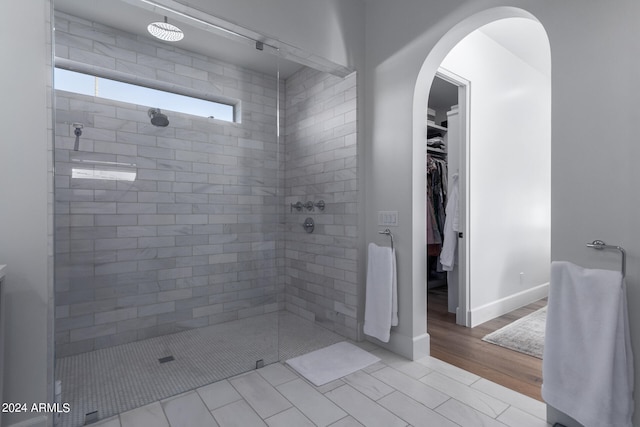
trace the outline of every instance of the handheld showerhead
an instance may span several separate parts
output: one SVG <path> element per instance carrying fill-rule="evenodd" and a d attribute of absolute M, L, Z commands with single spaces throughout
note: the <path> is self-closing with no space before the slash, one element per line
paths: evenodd
<path fill-rule="evenodd" d="M 169 125 L 169 121 L 166 115 L 161 113 L 160 109 L 152 108 L 148 110 L 148 114 L 151 119 L 151 124 L 155 126 L 161 127 L 165 127 Z"/>
<path fill-rule="evenodd" d="M 75 128 L 74 131 L 75 138 L 74 151 L 78 151 L 79 149 L 80 136 L 82 135 L 82 131 L 83 125 L 82 123 L 74 123 L 71 125 Z"/>

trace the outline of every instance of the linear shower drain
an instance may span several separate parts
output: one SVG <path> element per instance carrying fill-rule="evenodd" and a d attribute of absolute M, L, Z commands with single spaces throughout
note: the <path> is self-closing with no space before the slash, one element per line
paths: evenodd
<path fill-rule="evenodd" d="M 85 414 L 85 419 L 84 426 L 95 423 L 99 420 L 98 414 L 98 410 L 91 412 Z"/>
<path fill-rule="evenodd" d="M 171 355 L 164 357 L 158 359 L 160 364 L 166 363 L 172 361 L 173 361 L 176 359 Z"/>

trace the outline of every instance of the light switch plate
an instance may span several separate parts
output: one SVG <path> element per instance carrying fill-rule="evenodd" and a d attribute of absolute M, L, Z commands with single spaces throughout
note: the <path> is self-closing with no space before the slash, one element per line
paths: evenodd
<path fill-rule="evenodd" d="M 398 226 L 398 211 L 378 211 L 378 226 Z"/>

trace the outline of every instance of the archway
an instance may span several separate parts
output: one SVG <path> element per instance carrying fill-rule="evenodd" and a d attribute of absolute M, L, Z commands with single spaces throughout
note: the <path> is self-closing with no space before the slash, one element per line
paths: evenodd
<path fill-rule="evenodd" d="M 503 253 L 497 250 L 493 258 L 478 253 L 478 241 L 486 242 L 484 233 L 478 233 L 475 246 L 471 246 L 474 230 L 478 232 L 478 218 L 483 217 L 483 223 L 487 221 L 487 216 L 482 217 L 482 210 L 478 204 L 472 217 L 469 213 L 469 206 L 474 203 L 466 192 L 460 197 L 466 197 L 461 217 L 464 222 L 465 239 L 459 240 L 463 245 L 463 253 L 477 261 L 485 258 L 485 264 L 477 263 L 470 269 L 470 261 L 465 264 L 466 273 L 461 278 L 462 283 L 460 295 L 466 325 L 473 326 L 526 304 L 529 299 L 546 295 L 548 283 L 550 204 L 550 97 L 543 97 L 540 102 L 545 103 L 547 136 L 545 176 L 542 186 L 547 188 L 546 200 L 541 203 L 543 222 L 541 235 L 546 234 L 546 239 L 535 266 L 522 267 L 521 258 L 525 258 L 533 246 L 516 242 L 511 249 Z M 530 21 L 539 22 L 528 12 L 514 8 L 496 8 L 479 13 L 463 21 L 450 30 L 436 45 L 427 57 L 419 73 L 414 94 L 413 117 L 413 216 L 414 244 L 413 257 L 414 267 L 413 273 L 414 299 L 422 293 L 419 287 L 427 282 L 425 257 L 426 237 L 426 191 L 419 191 L 426 188 L 426 166 L 424 160 L 425 112 L 431 84 L 439 67 L 450 52 L 471 34 L 485 25 L 510 18 L 524 18 Z M 494 299 L 482 300 L 478 291 L 474 305 L 470 293 L 470 285 L 473 281 L 469 269 L 481 278 L 481 267 L 490 263 L 494 269 L 497 263 L 501 263 L 496 274 L 498 284 L 495 289 L 483 289 L 482 296 L 490 296 Z M 477 156 L 474 160 L 466 156 L 467 163 L 462 165 L 467 190 L 475 191 L 475 196 L 487 190 L 485 179 L 478 179 L 478 173 L 482 168 Z M 533 219 L 527 219 L 528 224 L 520 223 L 514 225 L 516 229 L 534 233 Z M 421 312 L 418 306 L 423 302 L 414 300 L 414 323 L 420 322 Z M 480 152 L 484 135 L 477 134 L 474 140 L 476 153 Z M 475 178 L 474 187 L 468 184 L 473 176 L 468 170 L 474 161 Z M 469 153 L 469 138 L 462 142 L 462 151 Z M 543 41 L 548 52 L 549 43 L 545 33 Z M 460 74 L 474 85 L 474 78 Z M 532 276 L 534 281 L 546 283 L 524 283 Z M 473 116 L 473 103 L 467 107 Z M 523 182 L 529 180 L 528 176 L 523 175 Z M 523 141 L 523 147 L 532 142 Z M 518 149 L 517 145 L 508 147 L 512 152 L 514 146 Z M 482 128 L 476 125 L 472 130 Z M 546 273 L 546 280 L 540 278 Z M 514 268 L 520 273 L 513 273 Z M 477 80 L 474 87 L 478 87 Z"/>

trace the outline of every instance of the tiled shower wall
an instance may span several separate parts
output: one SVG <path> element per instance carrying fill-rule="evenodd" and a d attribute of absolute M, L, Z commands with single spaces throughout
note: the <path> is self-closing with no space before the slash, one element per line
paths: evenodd
<path fill-rule="evenodd" d="M 285 92 L 286 106 L 285 146 L 286 168 L 285 192 L 287 208 L 287 230 L 285 237 L 286 306 L 288 310 L 315 321 L 338 333 L 353 339 L 358 339 L 357 313 L 358 291 L 357 263 L 359 259 L 357 218 L 358 206 L 357 158 L 356 73 L 343 79 L 306 68 L 287 79 Z M 320 200 L 326 203 L 325 209 L 292 211 L 289 207 L 292 203 Z M 313 233 L 307 234 L 301 225 L 308 216 L 317 224 Z"/>
<path fill-rule="evenodd" d="M 276 133 L 276 78 L 66 15 L 56 14 L 56 56 L 67 59 L 240 100 L 242 108 L 242 123 L 229 123 L 179 114 L 165 109 L 171 123 L 166 129 L 150 125 L 146 107 L 56 91 L 56 353 L 58 357 L 281 309 L 285 308 L 351 338 L 357 338 L 357 228 L 356 99 L 355 74 L 343 79 L 305 68 L 288 79 L 281 91 L 281 105 L 285 105 L 286 164 L 278 153 Z M 76 179 L 70 177 L 73 167 L 95 168 L 97 164 L 111 164 L 106 168 L 137 172 L 135 182 Z M 289 202 L 323 199 L 327 205 L 324 211 L 289 213 Z M 70 123 L 84 123 L 79 152 L 73 152 L 74 139 Z M 300 224 L 309 215 L 317 222 L 314 234 L 306 234 Z"/>
<path fill-rule="evenodd" d="M 276 132 L 276 77 L 251 71 L 70 16 L 56 14 L 56 56 L 104 68 L 155 79 L 240 100 L 242 108 L 242 123 L 231 123 L 175 113 L 163 108 L 171 123 L 165 128 L 151 126 L 147 112 L 149 106 L 138 106 L 60 91 L 56 91 L 55 206 L 56 286 L 56 356 L 65 356 L 182 330 L 284 309 L 282 214 L 284 202 L 278 191 L 284 179 L 279 162 Z M 71 178 L 73 168 L 129 171 L 137 174 L 134 182 Z M 84 123 L 79 152 L 73 151 L 74 139 L 71 124 L 75 122 Z"/>

